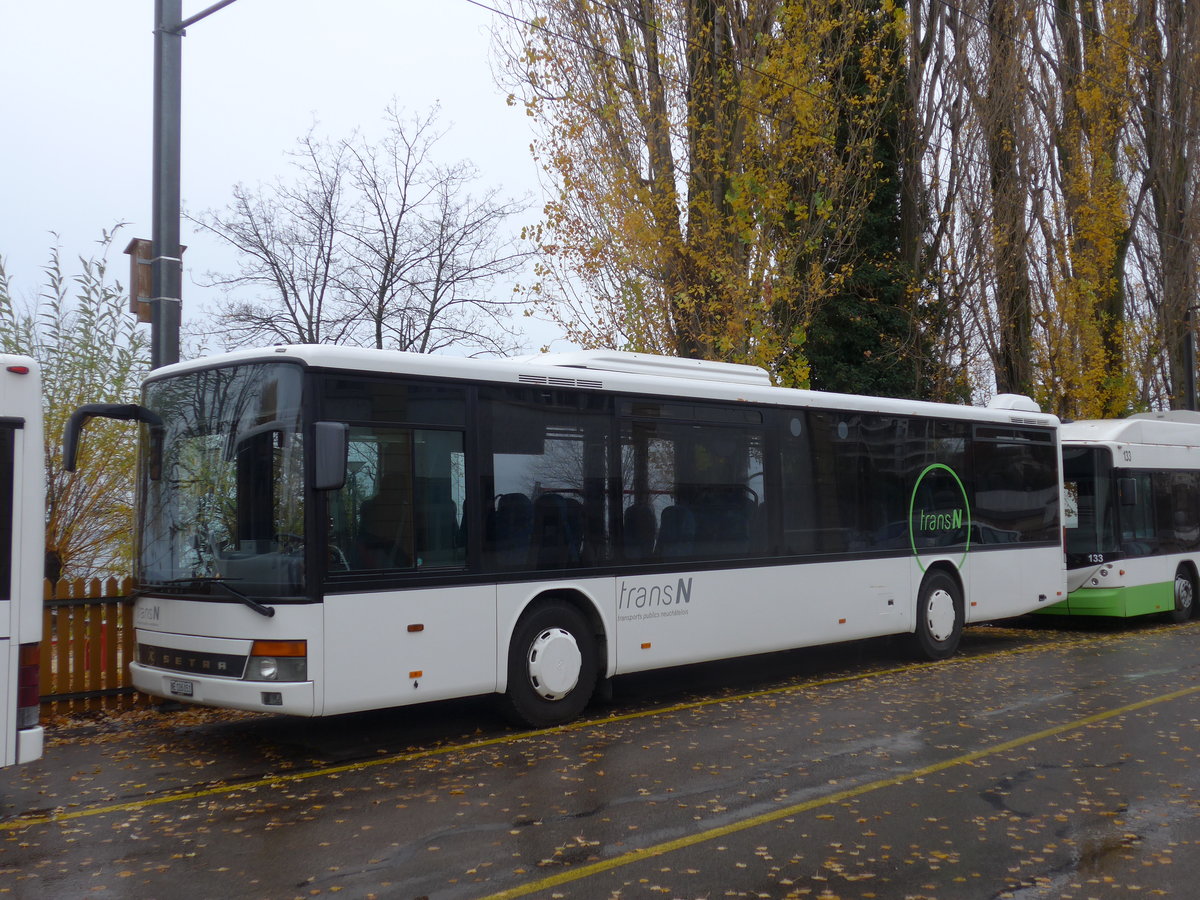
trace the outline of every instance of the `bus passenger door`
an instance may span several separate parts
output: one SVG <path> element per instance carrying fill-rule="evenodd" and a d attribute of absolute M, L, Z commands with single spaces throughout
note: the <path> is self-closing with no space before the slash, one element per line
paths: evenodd
<path fill-rule="evenodd" d="M 463 431 L 452 429 L 354 425 L 350 428 L 347 483 L 328 497 L 328 539 L 326 593 L 325 714 L 490 692 L 495 686 L 495 585 L 473 583 L 467 569 L 465 506 L 467 495 Z"/>

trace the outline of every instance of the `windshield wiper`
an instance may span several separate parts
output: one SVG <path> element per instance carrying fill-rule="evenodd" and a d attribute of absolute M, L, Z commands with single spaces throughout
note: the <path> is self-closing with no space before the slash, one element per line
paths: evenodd
<path fill-rule="evenodd" d="M 208 576 L 209 577 L 196 576 L 169 580 L 159 583 L 173 585 L 199 585 L 203 584 L 212 585 L 222 588 L 231 596 L 237 599 L 254 611 L 266 617 L 273 617 L 276 612 L 274 608 L 260 603 L 241 591 L 228 584 L 224 578 Z M 153 586 L 148 586 L 151 590 Z"/>

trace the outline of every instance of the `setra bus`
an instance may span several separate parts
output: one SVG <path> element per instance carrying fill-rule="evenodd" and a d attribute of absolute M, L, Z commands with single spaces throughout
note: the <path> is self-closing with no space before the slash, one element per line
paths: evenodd
<path fill-rule="evenodd" d="M 36 362 L 29 357 L 0 354 L 0 730 L 0 766 L 29 762 L 43 756 L 43 729 L 40 725 L 40 645 L 42 630 L 42 590 L 45 528 L 44 509 L 45 477 L 40 375 Z"/>
<path fill-rule="evenodd" d="M 141 421 L 135 683 L 142 692 L 186 702 L 315 716 L 487 693 L 500 694 L 515 719 L 539 727 L 578 716 L 600 683 L 624 673 L 883 635 L 906 635 L 927 658 L 951 655 L 965 624 L 1026 613 L 1064 598 L 1058 421 L 1025 398 L 1003 395 L 989 409 L 782 389 L 760 368 L 602 350 L 483 361 L 327 346 L 278 346 L 172 365 L 151 373 L 140 405 L 80 409 L 67 430 L 68 461 L 87 417 L 105 415 Z"/>
<path fill-rule="evenodd" d="M 1120 420 L 1087 420 L 1063 424 L 1061 429 L 1064 464 L 1064 521 L 1069 593 L 1066 600 L 1043 610 L 1051 615 L 1128 617 L 1159 613 L 1180 624 L 1194 615 L 1200 566 L 1200 414 L 1188 410 L 1139 414 Z"/>

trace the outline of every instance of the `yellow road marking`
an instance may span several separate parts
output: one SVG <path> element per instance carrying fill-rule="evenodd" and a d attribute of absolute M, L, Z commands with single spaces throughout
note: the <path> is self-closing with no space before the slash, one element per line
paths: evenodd
<path fill-rule="evenodd" d="M 485 900 L 507 900 L 526 896 L 652 858 L 741 832 L 870 793 L 884 788 L 903 784 L 988 757 L 1151 706 L 1200 692 L 1198 685 L 1088 716 L 993 745 L 899 775 L 866 783 L 847 789 L 666 842 L 626 853 L 610 859 L 568 870 L 546 878 L 488 896 Z"/>
<path fill-rule="evenodd" d="M 460 753 L 468 753 L 500 745 L 511 744 L 547 735 L 602 727 L 662 715 L 701 709 L 719 704 L 742 702 L 812 689 L 917 671 L 932 667 L 966 666 L 1003 657 L 1064 648 L 1064 643 L 1038 644 L 937 662 L 913 663 L 811 681 L 787 684 L 748 692 L 724 695 L 605 717 L 578 721 L 551 728 L 501 735 L 497 737 L 392 755 L 300 772 L 270 775 L 262 778 L 192 790 L 170 792 L 127 802 L 56 811 L 45 815 L 18 817 L 0 822 L 0 832 L 17 830 L 32 826 L 145 809 L 161 805 L 291 784 L 313 779 L 360 771 L 384 765 L 405 763 Z M 1066 642 L 1065 646 L 1132 638 L 1136 636 L 1125 633 L 1106 637 L 1090 637 Z"/>

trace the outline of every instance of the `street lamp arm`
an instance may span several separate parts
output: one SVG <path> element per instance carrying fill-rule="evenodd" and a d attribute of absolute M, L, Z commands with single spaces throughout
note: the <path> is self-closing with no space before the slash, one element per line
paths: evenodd
<path fill-rule="evenodd" d="M 163 28 L 168 33 L 182 35 L 187 27 L 232 4 L 235 0 L 220 0 L 220 2 L 216 3 L 202 11 L 180 22 L 177 26 L 170 28 Z"/>

